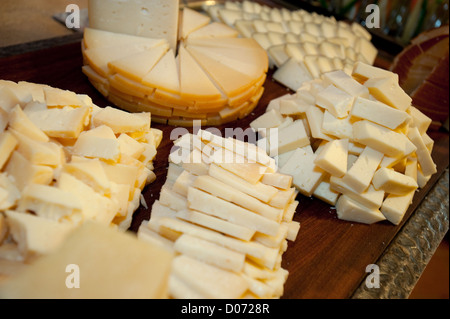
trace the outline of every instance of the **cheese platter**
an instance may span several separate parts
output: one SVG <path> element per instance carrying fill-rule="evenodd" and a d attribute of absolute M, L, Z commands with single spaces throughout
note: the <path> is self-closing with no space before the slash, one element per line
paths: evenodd
<path fill-rule="evenodd" d="M 373 225 L 367 225 L 339 220 L 333 207 L 311 197 L 299 194 L 296 198 L 298 205 L 293 220 L 301 226 L 295 241 L 290 242 L 283 256 L 282 267 L 289 272 L 282 295 L 286 299 L 338 299 L 351 298 L 365 279 L 367 266 L 375 264 L 402 230 L 404 226 L 446 171 L 448 167 L 448 133 L 441 131 L 428 132 L 434 141 L 433 159 L 438 171 L 423 188 L 415 194 L 413 202 L 406 213 L 404 219 L 395 226 L 387 222 L 383 222 Z M 39 83 L 89 96 L 95 105 L 104 108 L 112 105 L 93 85 L 82 71 L 83 59 L 81 40 L 72 43 L 3 58 L 0 63 L 0 78 L 4 80 Z M 168 176 L 169 158 L 175 141 L 173 137 L 174 126 L 158 123 L 152 123 L 152 128 L 161 131 L 163 137 L 157 149 L 157 155 L 153 163 L 155 180 L 143 189 L 141 203 L 135 212 L 129 226 L 130 231 L 137 233 L 142 224 L 150 220 L 152 208 L 159 199 Z M 273 78 L 275 70 L 268 70 L 267 77 L 264 82 L 264 92 L 256 106 L 247 116 L 229 123 L 215 126 L 224 136 L 227 128 L 246 130 L 253 122 L 264 115 L 270 102 L 292 92 Z M 205 2 L 194 2 L 192 8 L 205 8 Z M 381 65 L 385 62 L 374 60 L 375 65 Z M 268 1 L 262 1 L 272 6 L 277 5 Z M 187 244 L 193 238 L 186 238 Z"/>

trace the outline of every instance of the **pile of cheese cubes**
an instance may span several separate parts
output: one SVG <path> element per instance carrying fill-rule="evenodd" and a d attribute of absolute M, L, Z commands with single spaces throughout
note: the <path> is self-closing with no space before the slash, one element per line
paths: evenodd
<path fill-rule="evenodd" d="M 296 239 L 300 226 L 298 222 L 293 221 L 294 214 L 299 203 L 295 200 L 298 193 L 292 185 L 292 177 L 278 173 L 274 160 L 253 144 L 248 144 L 232 138 L 223 138 L 201 129 L 197 134 L 186 134 L 178 139 L 171 154 L 167 180 L 161 191 L 160 197 L 153 206 L 150 221 L 142 224 L 137 237 L 175 252 L 169 284 L 169 292 L 172 298 L 189 299 L 202 298 L 225 299 L 248 298 L 278 298 L 282 296 L 288 272 L 281 267 L 282 257 L 287 248 L 288 242 Z"/>
<path fill-rule="evenodd" d="M 186 7 L 181 15 L 178 44 L 173 45 L 166 38 L 151 38 L 108 31 L 108 26 L 101 22 L 107 19 L 90 19 L 98 28 L 86 28 L 84 35 L 83 47 L 84 63 L 83 71 L 95 87 L 111 102 L 117 106 L 132 112 L 151 112 L 153 122 L 178 126 L 192 126 L 193 120 L 200 120 L 204 126 L 215 126 L 246 117 L 257 105 L 263 93 L 269 63 L 266 53 L 255 40 L 238 38 L 238 31 L 220 23 L 212 23 L 210 18 Z M 178 11 L 175 7 L 175 13 L 178 18 Z"/>
<path fill-rule="evenodd" d="M 351 77 L 341 70 L 324 74 L 321 79 L 306 83 L 293 95 L 288 94 L 272 101 L 265 114 L 250 124 L 255 131 L 259 131 L 263 138 L 258 141 L 259 145 L 270 152 L 271 156 L 277 156 L 280 172 L 294 176 L 294 186 L 305 196 L 314 196 L 336 207 L 339 219 L 370 224 L 387 220 L 397 225 L 401 222 L 409 207 L 418 188 L 425 186 L 433 174 L 438 171 L 431 155 L 434 143 L 427 133 L 431 120 L 411 104 L 413 100 L 399 87 L 397 74 L 362 63 L 356 63 Z"/>
<path fill-rule="evenodd" d="M 337 70 L 343 70 L 351 75 L 354 63 L 359 61 L 368 64 L 373 64 L 378 54 L 378 49 L 371 43 L 372 35 L 358 23 L 349 24 L 345 22 L 338 21 L 333 17 L 329 17 L 301 10 L 291 11 L 285 8 L 273 8 L 248 0 L 241 2 L 227 1 L 223 4 L 210 5 L 206 4 L 204 10 L 208 12 L 214 21 L 220 21 L 238 30 L 242 37 L 255 39 L 267 52 L 270 59 L 270 65 L 279 69 L 274 74 L 273 78 L 279 82 L 295 91 L 300 87 L 302 83 L 314 79 L 320 78 L 321 74 Z"/>
<path fill-rule="evenodd" d="M 130 226 L 133 214 L 140 204 L 142 189 L 155 180 L 153 161 L 157 153 L 157 148 L 162 138 L 162 132 L 151 128 L 150 113 L 131 114 L 117 109 L 96 107 L 88 96 L 43 85 L 25 82 L 0 81 L 0 246 L 0 258 L 24 260 L 33 255 L 45 255 L 59 246 L 67 234 L 86 221 L 91 220 L 126 231 Z"/>

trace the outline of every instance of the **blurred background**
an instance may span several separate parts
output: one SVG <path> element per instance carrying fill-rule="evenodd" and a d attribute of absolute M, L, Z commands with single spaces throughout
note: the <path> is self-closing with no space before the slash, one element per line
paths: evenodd
<path fill-rule="evenodd" d="M 278 1 L 291 7 L 301 8 L 327 15 L 334 15 L 338 19 L 346 19 L 352 21 L 357 21 L 364 25 L 367 17 L 365 9 L 370 4 L 377 4 L 380 9 L 380 28 L 370 31 L 383 40 L 395 52 L 403 48 L 417 35 L 426 30 L 448 24 L 449 16 L 449 0 L 380 0 L 376 1 L 354 0 L 286 0 Z M 42 40 L 73 35 L 74 31 L 68 29 L 54 17 L 65 12 L 67 5 L 76 3 L 82 10 L 87 8 L 88 0 L 1 0 L 0 11 L 0 48 Z M 449 299 L 449 245 L 447 236 L 432 259 L 411 297 L 413 299 Z"/>

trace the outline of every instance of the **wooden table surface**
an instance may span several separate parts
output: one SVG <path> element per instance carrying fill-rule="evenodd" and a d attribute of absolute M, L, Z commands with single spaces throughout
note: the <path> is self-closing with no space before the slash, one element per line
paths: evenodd
<path fill-rule="evenodd" d="M 431 137 L 436 141 L 433 156 L 438 166 L 438 174 L 434 175 L 426 188 L 417 193 L 414 202 L 401 225 L 397 226 L 385 222 L 369 226 L 337 220 L 336 212 L 319 200 L 298 196 L 300 203 L 295 219 L 301 223 L 301 228 L 296 242 L 289 244 L 289 248 L 283 257 L 283 267 L 289 270 L 290 274 L 285 287 L 284 299 L 339 299 L 350 298 L 366 277 L 366 267 L 378 260 L 430 190 L 449 166 L 449 136 L 447 132 L 430 132 Z M 88 94 L 98 106 L 104 107 L 111 104 L 93 88 L 81 71 L 82 59 L 80 41 L 0 59 L 0 79 L 16 81 L 27 81 L 45 84 L 58 88 L 70 90 L 80 94 Z M 158 198 L 162 186 L 165 182 L 168 163 L 168 156 L 173 144 L 169 136 L 174 127 L 153 124 L 153 127 L 160 129 L 164 132 L 164 139 L 159 149 L 155 165 L 156 181 L 145 189 L 143 194 L 150 209 L 140 207 L 135 213 L 131 231 L 136 231 L 143 220 L 149 219 L 152 204 Z M 231 128 L 240 127 L 244 129 L 249 128 L 249 123 L 264 113 L 269 102 L 273 99 L 289 92 L 282 86 L 272 80 L 270 74 L 265 85 L 265 92 L 257 108 L 247 119 L 226 125 Z M 221 127 L 223 133 L 225 127 Z"/>

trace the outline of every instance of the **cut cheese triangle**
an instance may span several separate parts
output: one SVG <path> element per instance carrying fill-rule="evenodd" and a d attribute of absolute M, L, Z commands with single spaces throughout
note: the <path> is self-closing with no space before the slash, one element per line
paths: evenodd
<path fill-rule="evenodd" d="M 223 96 L 214 83 L 209 78 L 195 60 L 183 46 L 179 47 L 180 69 L 180 86 L 181 96 L 185 98 L 193 98 L 196 100 L 200 100 L 219 99 Z"/>
<path fill-rule="evenodd" d="M 197 53 L 210 57 L 231 68 L 256 79 L 260 78 L 262 74 L 266 72 L 266 68 L 268 68 L 268 58 L 265 51 L 248 50 L 242 51 L 237 51 L 233 49 L 196 46 L 188 46 L 188 50 L 192 53 L 196 52 Z M 240 52 L 237 55 L 236 52 Z"/>
<path fill-rule="evenodd" d="M 247 75 L 229 67 L 221 63 L 217 60 L 211 58 L 203 54 L 193 51 L 191 51 L 194 57 L 197 61 L 209 75 L 210 77 L 214 79 L 217 83 L 229 97 L 231 96 L 235 96 L 243 92 L 249 88 L 254 84 L 255 79 Z"/>
<path fill-rule="evenodd" d="M 151 49 L 151 50 L 142 52 L 113 61 L 108 64 L 113 73 L 118 73 L 124 76 L 136 81 L 141 82 L 144 76 L 148 74 L 159 61 L 162 57 L 169 49 L 169 44 L 165 43 L 164 45 L 161 45 Z"/>
<path fill-rule="evenodd" d="M 136 43 L 128 45 L 124 45 L 111 47 L 102 47 L 91 49 L 86 49 L 84 52 L 84 56 L 90 65 L 96 72 L 105 77 L 107 77 L 111 72 L 108 66 L 109 63 L 144 51 L 149 50 L 166 42 L 163 40 L 155 40 L 154 42 L 146 43 Z"/>
<path fill-rule="evenodd" d="M 189 39 L 195 39 L 216 38 L 235 38 L 240 34 L 236 30 L 224 24 L 215 22 L 196 30 L 189 35 Z"/>
<path fill-rule="evenodd" d="M 186 7 L 183 11 L 181 31 L 181 35 L 183 39 L 185 39 L 193 32 L 209 24 L 211 20 L 208 16 L 202 14 L 192 9 Z"/>
<path fill-rule="evenodd" d="M 92 49 L 109 47 L 131 45 L 140 43 L 154 45 L 156 41 L 156 43 L 162 43 L 167 41 L 160 39 L 154 39 L 124 34 L 111 32 L 90 28 L 85 28 L 84 35 L 84 45 L 86 49 Z"/>
<path fill-rule="evenodd" d="M 151 87 L 163 90 L 175 94 L 179 94 L 180 90 L 180 83 L 178 71 L 178 68 L 173 50 L 169 50 L 161 59 L 151 71 L 142 79 L 142 83 Z"/>

